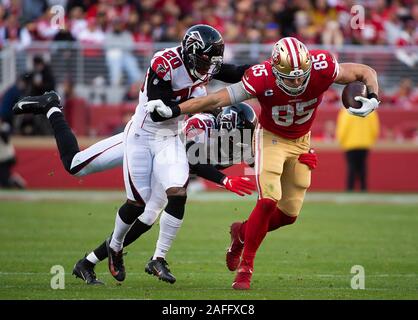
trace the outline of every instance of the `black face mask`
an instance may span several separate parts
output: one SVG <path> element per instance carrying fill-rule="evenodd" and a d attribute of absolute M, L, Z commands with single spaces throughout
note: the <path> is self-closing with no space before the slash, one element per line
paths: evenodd
<path fill-rule="evenodd" d="M 213 77 L 213 75 L 217 74 L 222 66 L 223 60 L 222 56 L 212 57 L 210 61 L 207 56 L 201 56 L 189 54 L 189 66 L 191 74 L 198 79 L 203 80 L 209 79 Z"/>

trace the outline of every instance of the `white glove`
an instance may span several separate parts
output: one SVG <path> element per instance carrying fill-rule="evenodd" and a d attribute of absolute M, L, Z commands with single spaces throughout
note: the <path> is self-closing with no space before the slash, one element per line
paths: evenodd
<path fill-rule="evenodd" d="M 158 99 L 159 100 L 154 100 L 148 101 L 145 105 L 145 110 L 149 113 L 151 113 L 156 110 L 160 116 L 164 117 L 165 118 L 171 118 L 173 114 L 171 108 L 167 107 L 162 100 Z"/>
<path fill-rule="evenodd" d="M 369 99 L 361 96 L 357 96 L 353 98 L 355 99 L 353 100 L 359 101 L 362 103 L 362 107 L 358 109 L 350 107 L 346 110 L 352 115 L 358 116 L 362 117 L 365 117 L 373 111 L 378 108 L 380 101 L 379 101 L 375 98 L 373 98 Z"/>

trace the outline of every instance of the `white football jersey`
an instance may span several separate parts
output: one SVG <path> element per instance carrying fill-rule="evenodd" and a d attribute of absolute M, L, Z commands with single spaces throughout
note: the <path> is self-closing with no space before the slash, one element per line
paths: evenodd
<path fill-rule="evenodd" d="M 206 96 L 207 92 L 205 86 L 208 81 L 199 79 L 195 80 L 190 74 L 183 61 L 181 54 L 181 46 L 177 47 L 169 48 L 158 52 L 154 55 L 151 61 L 151 65 L 147 72 L 145 80 L 139 96 L 139 102 L 136 108 L 135 114 L 133 118 L 135 125 L 147 131 L 160 135 L 170 136 L 179 134 L 182 128 L 182 123 L 184 119 L 184 115 L 175 118 L 160 122 L 154 122 L 144 108 L 145 103 L 149 100 L 149 93 L 147 88 L 152 87 L 148 85 L 148 81 L 155 81 L 154 85 L 158 85 L 158 81 L 166 81 L 170 83 L 173 93 L 171 99 L 172 102 L 180 103 L 192 97 Z M 149 79 L 150 68 L 157 74 L 158 78 Z"/>

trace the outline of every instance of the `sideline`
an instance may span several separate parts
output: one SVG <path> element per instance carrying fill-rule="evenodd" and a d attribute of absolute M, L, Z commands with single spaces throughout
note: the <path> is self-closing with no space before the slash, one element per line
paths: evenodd
<path fill-rule="evenodd" d="M 0 190 L 0 201 L 26 201 L 30 202 L 51 201 L 74 201 L 83 202 L 120 201 L 125 199 L 125 193 L 122 191 L 60 191 L 52 190 L 20 191 Z M 305 201 L 312 203 L 346 203 L 359 204 L 363 203 L 372 204 L 388 204 L 405 205 L 418 204 L 418 194 L 401 194 L 371 193 L 367 194 L 357 193 L 338 193 L 316 192 L 308 192 Z M 187 196 L 189 201 L 208 202 L 231 201 L 256 201 L 256 195 L 241 197 L 228 192 L 201 192 L 197 193 L 191 193 Z"/>

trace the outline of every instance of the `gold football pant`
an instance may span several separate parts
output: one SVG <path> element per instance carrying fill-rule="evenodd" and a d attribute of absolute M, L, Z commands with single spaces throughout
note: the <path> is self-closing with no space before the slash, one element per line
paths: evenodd
<path fill-rule="evenodd" d="M 307 188 L 310 186 L 311 177 L 311 173 L 308 166 L 299 162 L 298 159 L 299 155 L 308 152 L 310 147 L 310 132 L 300 138 L 294 139 L 287 139 L 279 136 L 265 129 L 258 125 L 255 134 L 254 144 L 255 160 L 255 166 L 259 198 L 269 198 L 276 201 L 279 209 L 288 215 L 294 217 L 299 215 Z"/>

